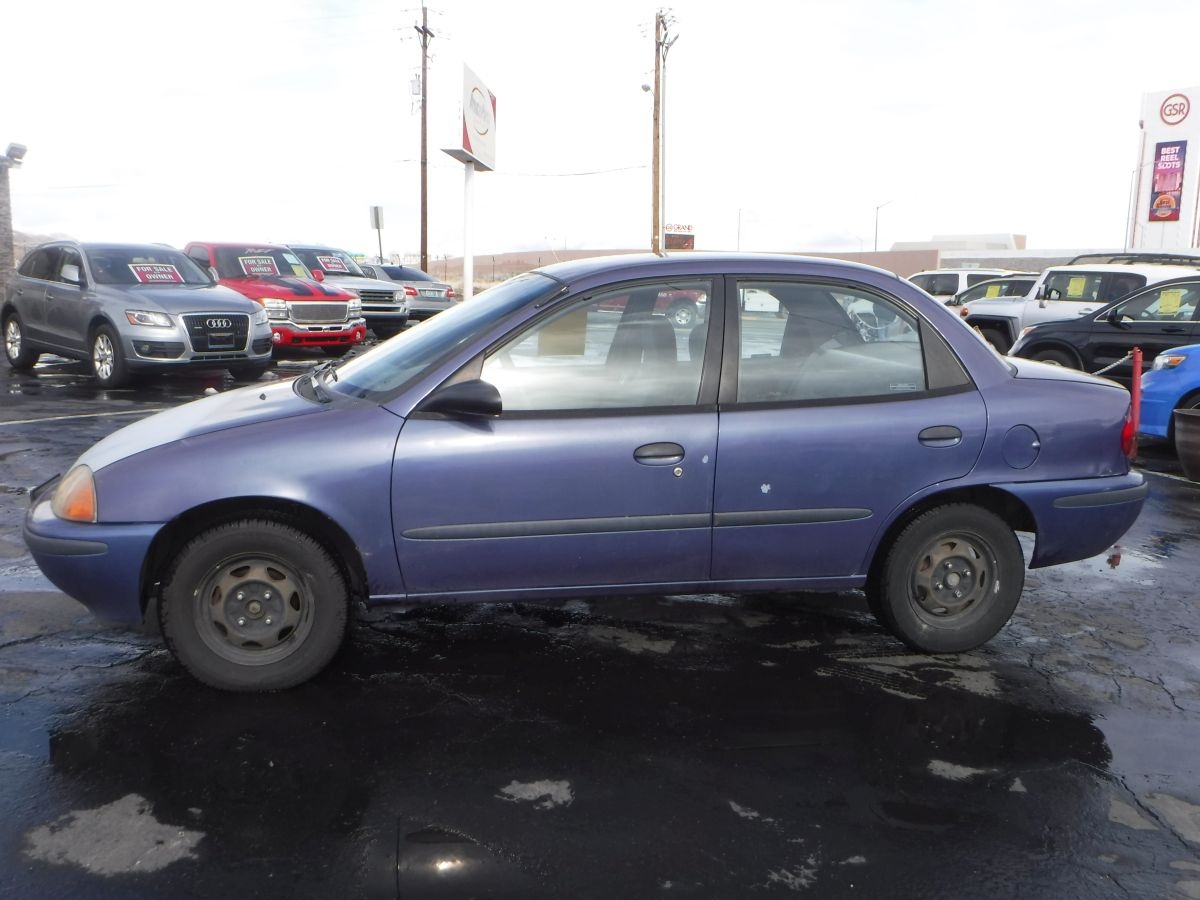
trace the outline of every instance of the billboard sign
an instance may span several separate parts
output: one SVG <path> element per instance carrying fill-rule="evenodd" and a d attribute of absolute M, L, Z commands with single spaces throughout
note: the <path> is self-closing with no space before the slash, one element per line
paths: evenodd
<path fill-rule="evenodd" d="M 1154 156 L 1152 190 L 1148 221 L 1155 222 L 1179 221 L 1180 213 L 1187 141 L 1157 143 Z"/>
<path fill-rule="evenodd" d="M 495 169 L 496 137 L 496 97 L 470 69 L 464 65 L 464 88 L 462 110 L 462 149 L 448 149 L 443 151 L 464 163 L 473 163 L 476 170 L 491 171 Z"/>

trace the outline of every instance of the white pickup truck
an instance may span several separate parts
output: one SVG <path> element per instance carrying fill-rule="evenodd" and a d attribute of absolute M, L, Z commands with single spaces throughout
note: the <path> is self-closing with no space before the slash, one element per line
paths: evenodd
<path fill-rule="evenodd" d="M 1068 320 L 1095 312 L 1112 301 L 1146 285 L 1181 276 L 1194 275 L 1200 265 L 1199 259 L 1196 266 L 1169 265 L 1146 263 L 1122 263 L 1072 264 L 1052 267 L 1044 270 L 1025 297 L 982 298 L 959 308 L 968 325 L 978 327 L 985 338 L 1001 353 L 1007 353 L 1025 326 L 1052 321 Z"/>

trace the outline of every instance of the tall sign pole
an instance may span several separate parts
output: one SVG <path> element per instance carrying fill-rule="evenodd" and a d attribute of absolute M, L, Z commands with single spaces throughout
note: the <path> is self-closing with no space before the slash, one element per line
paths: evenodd
<path fill-rule="evenodd" d="M 422 24 L 414 27 L 419 35 L 422 49 L 421 68 L 421 112 L 420 185 L 420 267 L 424 272 L 429 270 L 428 249 L 428 162 L 427 139 L 427 92 L 428 50 L 429 44 L 434 35 L 428 26 L 427 7 L 422 3 Z"/>
<path fill-rule="evenodd" d="M 463 264 L 463 301 L 469 300 L 473 297 L 474 279 L 473 216 L 474 205 L 473 192 L 474 172 L 479 171 L 492 171 L 495 167 L 496 137 L 496 97 L 470 69 L 464 66 L 461 146 L 443 149 L 445 153 L 464 164 L 464 241 Z"/>

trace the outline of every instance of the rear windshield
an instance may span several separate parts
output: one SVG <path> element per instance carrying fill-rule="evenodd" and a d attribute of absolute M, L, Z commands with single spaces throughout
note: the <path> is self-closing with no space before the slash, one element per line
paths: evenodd
<path fill-rule="evenodd" d="M 392 280 L 432 282 L 437 280 L 418 268 L 399 266 L 379 266 Z"/>

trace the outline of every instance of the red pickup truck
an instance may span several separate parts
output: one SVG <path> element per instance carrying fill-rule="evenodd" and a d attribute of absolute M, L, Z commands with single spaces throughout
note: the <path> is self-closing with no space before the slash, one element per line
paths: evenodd
<path fill-rule="evenodd" d="M 267 310 L 276 355 L 289 348 L 319 348 L 329 356 L 340 356 L 365 339 L 367 330 L 360 299 L 352 293 L 317 281 L 292 251 L 281 245 L 201 242 L 190 242 L 184 252 L 203 268 L 213 271 L 220 284 L 230 287 L 264 306 Z"/>

